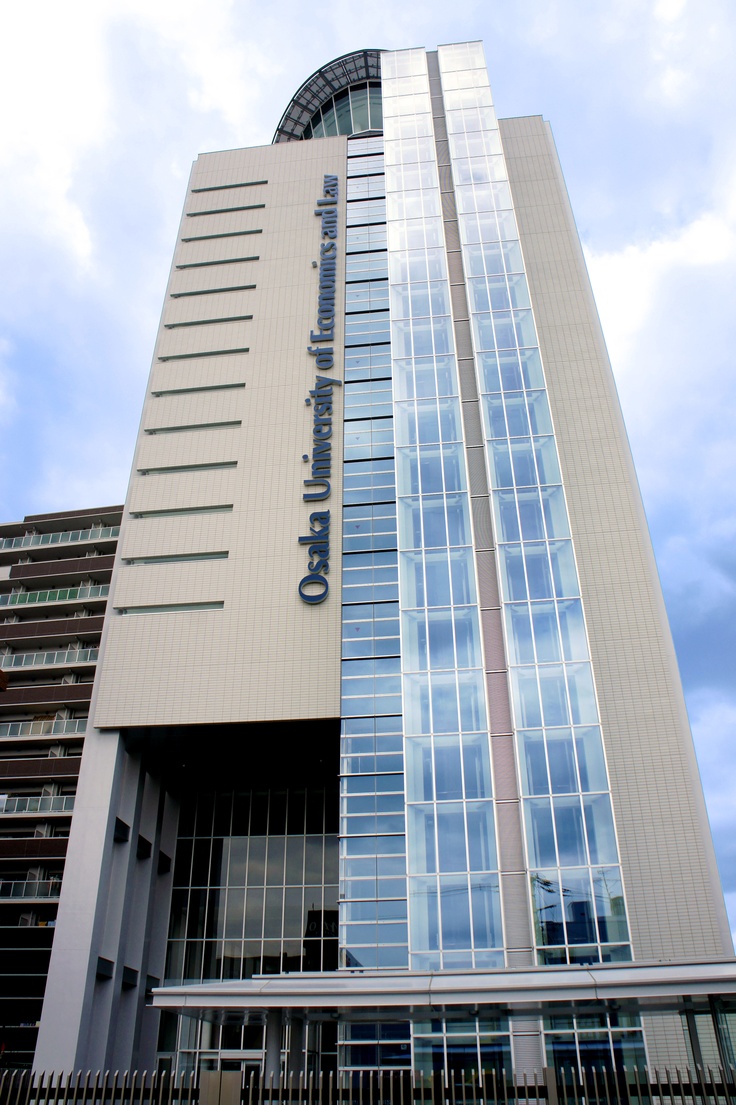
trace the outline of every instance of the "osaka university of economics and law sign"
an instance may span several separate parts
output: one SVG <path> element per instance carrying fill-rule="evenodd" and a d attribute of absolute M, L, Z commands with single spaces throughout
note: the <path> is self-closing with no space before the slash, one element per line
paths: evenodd
<path fill-rule="evenodd" d="M 309 503 L 326 501 L 331 495 L 333 416 L 333 388 L 342 386 L 342 381 L 328 374 L 334 370 L 334 348 L 338 243 L 338 177 L 327 173 L 323 179 L 323 191 L 314 211 L 321 223 L 317 323 L 310 332 L 307 353 L 314 358 L 315 383 L 304 402 L 312 410 L 312 433 L 311 454 L 303 454 L 303 460 L 311 465 L 311 477 L 304 480 L 303 500 Z M 308 555 L 307 572 L 298 583 L 298 594 L 304 602 L 313 605 L 324 601 L 329 591 L 330 526 L 331 518 L 329 508 L 322 508 L 309 514 L 309 533 L 298 538 L 299 544 L 305 546 Z"/>

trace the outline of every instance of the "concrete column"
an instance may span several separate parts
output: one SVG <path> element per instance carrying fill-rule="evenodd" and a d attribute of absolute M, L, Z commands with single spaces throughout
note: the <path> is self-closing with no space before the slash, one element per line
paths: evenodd
<path fill-rule="evenodd" d="M 264 1076 L 267 1081 L 272 1074 L 275 1082 L 279 1077 L 281 1069 L 282 1025 L 284 1020 L 281 1009 L 272 1009 L 267 1014 L 265 1037 L 265 1055 Z"/>
<path fill-rule="evenodd" d="M 304 1069 L 305 1022 L 301 1016 L 293 1015 L 290 1021 L 289 1047 L 287 1061 L 287 1072 L 298 1076 Z"/>

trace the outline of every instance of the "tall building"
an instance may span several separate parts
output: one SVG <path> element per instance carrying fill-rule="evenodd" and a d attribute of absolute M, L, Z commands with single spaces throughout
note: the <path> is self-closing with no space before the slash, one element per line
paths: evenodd
<path fill-rule="evenodd" d="M 70 512 L 27 516 L 22 522 L 0 525 L 0 949 L 0 1064 L 9 1067 L 29 1067 L 33 1058 L 53 937 L 102 626 L 122 511 L 120 506 Z"/>
<path fill-rule="evenodd" d="M 481 45 L 468 43 L 431 50 L 358 51 L 321 68 L 301 86 L 279 123 L 272 146 L 201 155 L 193 166 L 147 390 L 113 577 L 36 1057 L 38 1069 L 189 1067 L 304 1069 L 514 1067 L 518 1074 L 568 1062 L 638 1065 L 729 1061 L 729 997 L 736 988 L 733 954 L 680 683 L 637 483 L 578 239 L 548 125 L 539 117 L 496 120 Z"/>

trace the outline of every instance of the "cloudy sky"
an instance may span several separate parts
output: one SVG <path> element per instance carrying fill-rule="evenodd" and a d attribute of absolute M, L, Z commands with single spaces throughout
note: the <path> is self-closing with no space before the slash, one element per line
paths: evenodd
<path fill-rule="evenodd" d="M 35 512 L 122 501 L 157 321 L 191 161 L 199 151 L 266 144 L 295 88 L 321 63 L 361 46 L 396 48 L 483 38 L 499 115 L 541 114 L 551 120 L 590 267 L 642 485 L 678 652 L 732 919 L 736 926 L 736 487 L 734 476 L 736 227 L 736 7 L 728 0 L 410 0 L 315 6 L 289 0 L 37 0 L 32 4 L 6 4 L 0 20 L 0 520 Z"/>

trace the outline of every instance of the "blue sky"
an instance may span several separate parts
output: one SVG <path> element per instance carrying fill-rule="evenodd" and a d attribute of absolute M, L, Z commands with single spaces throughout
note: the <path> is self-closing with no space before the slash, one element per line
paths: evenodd
<path fill-rule="evenodd" d="M 451 4 L 410 0 L 315 8 L 289 0 L 267 4 L 229 0 L 37 0 L 33 5 L 6 5 L 0 19 L 0 501 L 0 520 L 12 520 L 26 513 L 122 502 L 160 308 L 191 160 L 201 151 L 267 143 L 290 96 L 317 65 L 362 46 L 397 48 L 483 38 L 499 115 L 543 114 L 552 123 L 597 296 L 640 478 L 675 638 L 732 921 L 736 927 L 736 515 L 735 442 L 736 252 L 736 8 L 727 0 L 459 0 Z"/>

